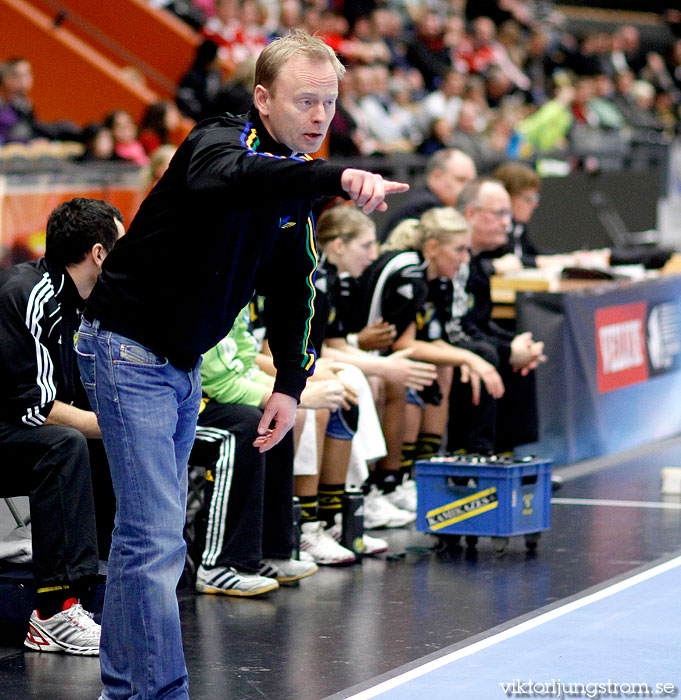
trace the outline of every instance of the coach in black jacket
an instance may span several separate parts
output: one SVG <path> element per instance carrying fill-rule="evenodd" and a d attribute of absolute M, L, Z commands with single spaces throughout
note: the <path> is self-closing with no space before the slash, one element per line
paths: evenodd
<path fill-rule="evenodd" d="M 309 341 L 314 294 L 315 246 L 310 204 L 321 195 L 347 195 L 367 212 L 385 208 L 384 196 L 408 188 L 367 172 L 343 168 L 306 156 L 320 148 L 334 112 L 342 66 L 325 43 L 300 31 L 266 46 L 256 64 L 254 109 L 242 118 L 225 115 L 200 123 L 179 148 L 168 169 L 141 206 L 126 235 L 110 254 L 87 306 L 78 341 L 79 364 L 89 398 L 98 415 L 117 497 L 117 519 L 112 544 L 102 627 L 101 661 L 105 700 L 119 700 L 130 687 L 142 699 L 187 700 L 187 683 L 175 587 L 184 565 L 183 531 L 187 473 L 186 463 L 194 436 L 200 393 L 199 356 L 223 338 L 256 289 L 265 296 L 265 318 L 277 373 L 273 393 L 265 408 L 255 444 L 263 452 L 278 443 L 292 426 L 299 396 L 314 366 L 315 352 Z"/>
<path fill-rule="evenodd" d="M 26 646 L 33 649 L 95 655 L 98 651 L 99 633 L 87 622 L 90 633 L 78 640 L 74 625 L 64 624 L 62 609 L 66 601 L 78 596 L 79 587 L 97 574 L 98 556 L 91 475 L 91 454 L 95 455 L 96 465 L 92 463 L 93 476 L 107 487 L 108 469 L 103 453 L 96 448 L 101 436 L 95 415 L 90 409 L 80 381 L 74 349 L 74 340 L 84 302 L 95 284 L 101 263 L 123 229 L 119 210 L 102 201 L 78 198 L 56 207 L 47 224 L 46 257 L 23 263 L 0 273 L 0 491 L 7 495 L 29 495 L 32 522 L 34 574 L 37 588 L 37 609 L 33 614 Z M 100 544 L 107 542 L 113 526 L 111 503 L 107 530 L 100 522 Z M 67 613 L 74 619 L 73 608 Z"/>

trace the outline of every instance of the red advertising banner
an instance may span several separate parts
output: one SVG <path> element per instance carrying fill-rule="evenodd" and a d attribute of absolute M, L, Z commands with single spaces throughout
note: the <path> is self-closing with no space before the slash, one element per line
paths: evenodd
<path fill-rule="evenodd" d="M 613 306 L 595 310 L 596 341 L 598 352 L 598 387 L 600 394 L 634 384 L 646 381 L 648 377 L 648 363 L 646 343 L 646 318 L 647 306 L 645 301 L 623 305 Z"/>

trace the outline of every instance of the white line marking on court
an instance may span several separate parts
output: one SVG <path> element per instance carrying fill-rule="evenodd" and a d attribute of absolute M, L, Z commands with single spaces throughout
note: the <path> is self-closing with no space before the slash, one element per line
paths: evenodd
<path fill-rule="evenodd" d="M 681 510 L 681 503 L 671 502 L 659 502 L 637 501 L 619 500 L 597 499 L 565 498 L 552 498 L 550 503 L 555 504 L 600 506 L 645 508 L 658 509 Z"/>
<path fill-rule="evenodd" d="M 681 566 L 681 555 L 666 562 L 579 599 L 554 609 L 499 633 L 420 666 L 381 683 L 371 688 L 350 696 L 345 700 L 368 700 L 462 658 L 469 656 L 526 632 L 569 613 L 606 598 L 675 568 Z"/>

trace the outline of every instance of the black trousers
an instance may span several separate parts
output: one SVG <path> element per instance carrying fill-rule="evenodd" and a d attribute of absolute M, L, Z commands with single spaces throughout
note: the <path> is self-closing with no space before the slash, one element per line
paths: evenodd
<path fill-rule="evenodd" d="M 210 401 L 199 415 L 196 439 L 190 458 L 190 464 L 206 466 L 209 470 L 204 497 L 207 514 L 206 542 L 201 561 L 205 567 L 225 566 L 256 573 L 263 558 L 290 558 L 292 546 L 293 452 L 292 431 L 275 447 L 262 455 L 253 445 L 262 413 L 259 408 L 234 404 L 222 404 Z"/>
<path fill-rule="evenodd" d="M 504 383 L 505 393 L 500 400 L 495 399 L 481 386 L 479 406 L 472 405 L 470 385 L 460 383 L 460 370 L 455 370 L 450 397 L 447 444 L 448 451 L 462 449 L 472 453 L 507 452 L 517 446 L 538 441 L 538 414 L 534 373 L 523 376 L 506 363 L 501 362 L 496 348 L 490 343 L 472 340 L 461 346 L 479 355 L 496 367 Z"/>
<path fill-rule="evenodd" d="M 67 583 L 85 582 L 96 576 L 98 568 L 97 526 L 93 493 L 93 477 L 106 490 L 107 481 L 109 490 L 102 501 L 108 504 L 109 514 L 102 512 L 100 526 L 102 530 L 101 538 L 107 551 L 113 524 L 113 501 L 107 462 L 91 463 L 87 439 L 75 429 L 53 425 L 25 428 L 0 421 L 0 496 L 28 495 L 29 499 L 32 532 L 34 577 L 38 588 Z"/>

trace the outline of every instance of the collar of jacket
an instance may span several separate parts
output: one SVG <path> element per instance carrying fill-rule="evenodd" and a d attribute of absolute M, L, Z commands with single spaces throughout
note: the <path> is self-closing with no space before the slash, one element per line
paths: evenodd
<path fill-rule="evenodd" d="M 55 291 L 55 295 L 70 307 L 80 310 L 84 307 L 85 301 L 81 297 L 73 280 L 65 268 L 61 265 L 45 258 L 44 260 L 45 266 L 52 280 Z"/>
<path fill-rule="evenodd" d="M 247 120 L 252 123 L 257 135 L 259 142 L 255 150 L 275 155 L 288 157 L 294 154 L 291 149 L 284 145 L 275 141 L 264 125 L 256 108 L 253 106 L 247 114 Z"/>

